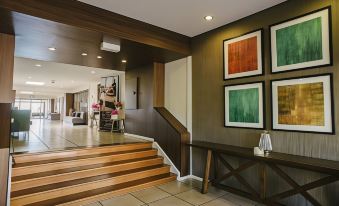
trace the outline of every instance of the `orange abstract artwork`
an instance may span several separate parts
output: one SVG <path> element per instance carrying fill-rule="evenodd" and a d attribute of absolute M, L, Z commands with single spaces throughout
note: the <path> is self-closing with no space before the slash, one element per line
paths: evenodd
<path fill-rule="evenodd" d="M 323 82 L 318 82 L 316 83 L 311 83 L 294 85 L 280 86 L 278 88 L 278 120 L 279 124 L 292 125 L 325 126 L 324 101 L 324 97 Z"/>
<path fill-rule="evenodd" d="M 245 72 L 258 70 L 258 64 L 257 43 L 257 37 L 253 37 L 232 43 L 228 45 L 228 74 L 235 74 Z"/>

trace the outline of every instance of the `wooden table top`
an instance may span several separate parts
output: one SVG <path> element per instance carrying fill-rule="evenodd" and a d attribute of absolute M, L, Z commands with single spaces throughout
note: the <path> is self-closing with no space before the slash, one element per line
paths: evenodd
<path fill-rule="evenodd" d="M 283 153 L 271 152 L 269 154 L 261 155 L 254 155 L 253 148 L 242 147 L 230 145 L 209 142 L 201 141 L 194 141 L 191 143 L 186 144 L 193 147 L 210 150 L 221 153 L 233 156 L 241 157 L 246 159 L 250 159 L 258 161 L 264 161 L 268 163 L 274 163 L 287 166 L 296 168 L 309 170 L 334 175 L 339 177 L 339 161 L 335 161 L 323 159 L 287 154 Z"/>

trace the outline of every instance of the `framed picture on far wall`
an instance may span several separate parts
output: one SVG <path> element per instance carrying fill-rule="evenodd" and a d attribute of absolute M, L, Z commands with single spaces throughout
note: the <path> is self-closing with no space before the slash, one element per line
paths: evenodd
<path fill-rule="evenodd" d="M 327 75 L 305 77 L 288 79 L 274 80 L 271 81 L 272 103 L 272 130 L 281 130 L 305 132 L 321 133 L 334 134 L 335 130 L 334 127 L 332 83 L 332 74 L 325 74 Z"/>
<path fill-rule="evenodd" d="M 261 29 L 230 39 L 224 40 L 223 42 L 224 76 L 224 80 L 252 76 L 263 75 L 263 56 L 264 58 L 263 49 L 263 30 Z"/>
<path fill-rule="evenodd" d="M 271 50 L 271 63 L 272 73 L 284 72 L 293 70 L 309 68 L 332 65 L 332 52 L 331 29 L 331 8 L 328 7 L 287 21 L 270 26 Z"/>
<path fill-rule="evenodd" d="M 225 127 L 236 127 L 247 128 L 264 129 L 265 127 L 264 101 L 265 97 L 264 92 L 264 82 L 255 82 L 253 83 L 224 86 L 225 112 Z"/>

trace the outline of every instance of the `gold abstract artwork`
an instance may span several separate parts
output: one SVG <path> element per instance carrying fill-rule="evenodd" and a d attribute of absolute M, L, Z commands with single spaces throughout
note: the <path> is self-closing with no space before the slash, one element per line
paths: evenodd
<path fill-rule="evenodd" d="M 324 101 L 323 82 L 318 82 L 316 83 L 312 83 L 292 85 L 282 86 L 278 86 L 278 123 L 288 125 L 296 125 L 319 126 L 325 126 Z"/>

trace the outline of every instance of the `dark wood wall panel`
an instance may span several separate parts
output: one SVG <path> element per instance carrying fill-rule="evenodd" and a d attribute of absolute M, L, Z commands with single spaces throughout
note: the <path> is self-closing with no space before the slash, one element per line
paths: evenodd
<path fill-rule="evenodd" d="M 70 109 L 74 109 L 74 94 L 70 93 L 66 93 L 65 96 L 65 116 L 69 116 L 69 111 Z"/>
<path fill-rule="evenodd" d="M 43 0 L 0 0 L 0 7 L 10 10 L 42 18 L 61 23 L 95 31 L 96 31 L 119 38 L 126 39 L 137 42 L 185 54 L 190 54 L 190 38 L 186 36 L 164 29 L 124 16 L 74 0 Z"/>
<path fill-rule="evenodd" d="M 176 166 L 178 170 L 180 170 L 182 175 L 186 176 L 189 162 L 187 159 L 185 165 L 182 165 L 182 154 L 188 159 L 189 155 L 184 153 L 181 147 L 181 141 L 182 137 L 175 127 L 174 127 L 159 113 L 154 109 L 153 105 L 154 91 L 153 93 L 154 79 L 154 69 L 152 64 L 144 67 L 126 71 L 126 80 L 131 79 L 138 78 L 138 109 L 134 110 L 126 110 L 126 132 L 152 138 L 158 143 Z"/>
<path fill-rule="evenodd" d="M 226 128 L 223 126 L 224 122 L 224 111 L 223 86 L 229 84 L 244 83 L 254 81 L 265 81 L 267 86 L 266 89 L 266 107 L 267 128 L 271 128 L 270 122 L 271 118 L 270 107 L 270 90 L 269 83 L 271 79 L 275 79 L 327 73 L 334 73 L 334 79 L 335 115 L 336 123 L 336 127 L 339 128 L 339 82 L 339 48 L 338 44 L 339 38 L 339 15 L 338 11 L 339 7 L 339 0 L 293 0 L 281 4 L 230 24 L 208 32 L 193 38 L 192 42 L 193 86 L 193 140 L 201 140 L 247 147 L 253 147 L 258 145 L 261 130 Z M 269 25 L 325 7 L 330 5 L 332 6 L 332 22 L 334 55 L 334 65 L 330 67 L 326 67 L 276 74 L 270 74 L 269 41 Z M 255 77 L 233 80 L 223 81 L 223 57 L 222 44 L 223 40 L 240 35 L 260 28 L 264 28 L 265 76 Z M 329 135 L 305 133 L 285 132 L 271 131 L 273 151 L 306 156 L 335 160 L 339 160 L 339 135 Z M 339 183 L 324 186 L 321 190 L 312 190 L 311 193 L 324 205 L 333 205 L 339 201 L 338 190 L 339 192 Z M 199 149 L 193 149 L 193 174 L 202 177 L 203 172 L 204 158 Z M 298 170 L 295 171 L 287 170 L 295 179 L 303 183 L 315 178 L 315 180 L 320 175 Z M 285 204 L 302 206 L 308 204 L 300 195 L 286 200 Z M 271 187 L 278 185 L 277 190 L 283 190 L 286 186 L 280 183 L 275 176 L 270 176 L 268 180 Z M 252 179 L 257 177 L 253 175 Z"/>
<path fill-rule="evenodd" d="M 15 95 L 14 91 L 13 90 L 13 74 L 14 60 L 15 38 L 13 35 L 11 35 L 0 33 L 0 93 L 0 103 L 10 103 L 14 101 Z"/>
<path fill-rule="evenodd" d="M 6 205 L 7 197 L 7 185 L 8 179 L 9 163 L 9 148 L 2 148 L 4 149 L 0 149 L 0 204 L 1 206 L 5 206 Z"/>

